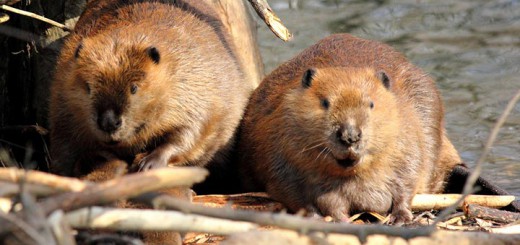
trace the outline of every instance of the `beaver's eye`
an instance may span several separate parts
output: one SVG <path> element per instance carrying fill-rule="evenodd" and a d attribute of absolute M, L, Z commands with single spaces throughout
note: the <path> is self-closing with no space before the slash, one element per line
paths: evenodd
<path fill-rule="evenodd" d="M 86 86 L 86 90 L 89 95 L 91 93 L 91 89 L 89 83 L 84 83 L 86 84 L 85 88 Z"/>
<path fill-rule="evenodd" d="M 329 101 L 327 100 L 329 99 L 320 99 L 320 103 L 321 105 L 324 109 L 328 109 L 330 105 Z"/>
<path fill-rule="evenodd" d="M 371 100 L 370 102 L 370 105 L 369 105 L 372 110 L 374 108 L 374 104 Z"/>
<path fill-rule="evenodd" d="M 138 88 L 138 86 L 134 84 L 132 85 L 130 90 L 131 94 L 135 94 L 137 92 Z"/>

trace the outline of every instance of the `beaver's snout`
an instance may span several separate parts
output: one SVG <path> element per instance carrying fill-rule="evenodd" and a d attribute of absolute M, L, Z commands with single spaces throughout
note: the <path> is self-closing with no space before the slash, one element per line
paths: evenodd
<path fill-rule="evenodd" d="M 97 114 L 99 115 L 97 121 L 97 122 L 99 129 L 105 132 L 110 134 L 113 133 L 122 126 L 122 120 L 120 115 L 116 115 L 115 111 L 110 109 Z"/>
<path fill-rule="evenodd" d="M 349 124 L 345 124 L 340 126 L 338 130 L 336 132 L 336 139 L 339 143 L 339 144 L 348 148 L 352 147 L 353 145 L 357 144 L 361 141 L 362 133 L 361 129 L 360 129 Z"/>

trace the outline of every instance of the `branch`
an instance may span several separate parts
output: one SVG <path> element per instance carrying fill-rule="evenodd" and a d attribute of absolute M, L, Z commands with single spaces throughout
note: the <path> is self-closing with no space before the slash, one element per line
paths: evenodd
<path fill-rule="evenodd" d="M 61 209 L 68 211 L 88 206 L 110 203 L 119 200 L 138 196 L 144 193 L 169 188 L 190 186 L 203 180 L 207 176 L 208 171 L 202 168 L 194 167 L 171 167 L 167 168 L 155 169 L 149 171 L 126 175 L 98 184 L 86 187 L 83 191 L 62 194 L 55 197 L 51 197 L 46 199 L 40 203 L 46 215 L 57 209 Z"/>
<path fill-rule="evenodd" d="M 330 223 L 318 220 L 281 213 L 277 214 L 269 212 L 260 212 L 241 210 L 236 210 L 229 207 L 221 208 L 213 208 L 195 204 L 182 200 L 163 195 L 155 198 L 152 202 L 156 208 L 164 208 L 178 210 L 182 212 L 198 214 L 211 217 L 227 219 L 239 221 L 245 221 L 264 225 L 273 226 L 305 233 L 315 231 L 330 233 L 350 234 L 355 235 L 363 242 L 368 235 L 377 234 L 382 234 L 401 237 L 407 239 L 420 236 L 429 236 L 436 228 L 432 226 L 413 229 L 380 225 L 356 225 L 345 223 Z"/>
<path fill-rule="evenodd" d="M 275 35 L 284 41 L 288 41 L 293 37 L 289 30 L 285 27 L 281 21 L 270 7 L 266 1 L 267 0 L 249 0 L 249 1 L 256 12 L 261 18 L 268 26 Z"/>
<path fill-rule="evenodd" d="M 439 222 L 443 220 L 449 215 L 456 210 L 457 207 L 460 206 L 466 196 L 467 196 L 473 192 L 473 187 L 478 179 L 482 170 L 482 166 L 484 161 L 491 150 L 491 148 L 498 134 L 500 129 L 508 116 L 514 107 L 516 103 L 520 98 L 520 91 L 519 89 L 509 102 L 504 111 L 498 120 L 495 124 L 488 138 L 482 153 L 477 162 L 474 170 L 471 174 L 467 179 L 463 190 L 461 198 L 455 203 L 451 206 L 442 211 L 437 217 L 433 225 L 435 225 Z"/>
<path fill-rule="evenodd" d="M 26 170 L 12 167 L 14 168 L 0 168 L 0 181 L 15 183 L 20 183 L 18 182 L 23 181 L 28 184 L 41 185 L 39 186 L 49 187 L 58 191 L 81 191 L 91 184 L 80 180 L 76 178 L 63 177 L 34 170 Z"/>
<path fill-rule="evenodd" d="M 73 211 L 66 214 L 65 218 L 70 225 L 75 228 L 135 231 L 167 231 L 190 232 L 200 232 L 224 235 L 228 235 L 237 232 L 243 232 L 252 230 L 258 228 L 258 225 L 245 222 L 239 222 L 182 213 L 175 211 L 145 210 L 147 209 L 122 209 L 95 207 L 90 207 Z"/>
<path fill-rule="evenodd" d="M 52 20 L 36 14 L 27 11 L 21 10 L 5 5 L 0 5 L 0 9 L 1 9 L 15 13 L 21 15 L 36 19 L 62 29 L 65 31 L 71 32 L 72 30 L 68 27 L 62 24 Z"/>
<path fill-rule="evenodd" d="M 463 196 L 460 194 L 418 194 L 413 197 L 411 208 L 414 211 L 439 210 L 446 208 L 452 205 L 458 201 Z M 464 202 L 466 204 L 477 204 L 483 206 L 494 208 L 502 208 L 511 204 L 515 200 L 515 196 L 476 195 L 469 195 L 465 197 Z M 463 205 L 460 205 L 456 208 L 461 209 Z"/>
<path fill-rule="evenodd" d="M 479 218 L 481 219 L 504 223 L 511 223 L 520 220 L 520 213 L 518 213 L 489 208 L 473 204 L 464 205 L 464 211 L 465 215 L 469 218 Z"/>

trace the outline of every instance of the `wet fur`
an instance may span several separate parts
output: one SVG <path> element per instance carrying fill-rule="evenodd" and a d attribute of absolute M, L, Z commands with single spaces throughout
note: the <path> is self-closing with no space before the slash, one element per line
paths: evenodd
<path fill-rule="evenodd" d="M 442 102 L 433 80 L 418 68 L 409 63 L 403 56 L 388 46 L 377 42 L 357 38 L 347 34 L 337 34 L 325 38 L 282 65 L 266 77 L 252 96 L 244 117 L 238 142 L 240 171 L 245 186 L 254 191 L 264 190 L 294 211 L 304 208 L 311 212 L 332 216 L 337 219 L 347 219 L 351 213 L 363 211 L 391 212 L 394 224 L 410 221 L 412 216 L 409 207 L 413 195 L 417 193 L 434 193 L 442 191 L 445 175 L 461 159 L 445 135 Z M 363 128 L 363 149 L 359 163 L 353 167 L 344 168 L 335 162 L 333 149 L 327 145 L 336 121 L 353 120 Z M 316 71 L 311 85 L 308 89 L 302 87 L 301 79 L 305 71 L 313 66 Z M 325 111 L 320 104 L 320 98 L 329 98 L 331 107 Z M 387 89 L 379 74 L 382 70 L 389 78 Z M 374 109 L 369 109 L 368 100 L 374 101 Z"/>

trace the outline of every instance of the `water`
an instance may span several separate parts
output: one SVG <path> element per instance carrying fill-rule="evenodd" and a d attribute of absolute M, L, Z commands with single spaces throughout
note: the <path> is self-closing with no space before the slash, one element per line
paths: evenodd
<path fill-rule="evenodd" d="M 446 107 L 446 127 L 451 139 L 464 161 L 471 167 L 479 157 L 483 146 L 494 123 L 504 109 L 508 101 L 520 87 L 520 1 L 482 1 L 478 0 L 454 1 L 363 1 L 329 0 L 270 0 L 270 5 L 294 35 L 292 42 L 285 43 L 277 39 L 263 24 L 259 23 L 259 44 L 267 72 L 271 71 L 281 63 L 295 55 L 305 48 L 332 33 L 347 32 L 360 37 L 382 41 L 401 51 L 416 65 L 435 77 Z M 485 164 L 483 175 L 520 197 L 520 181 L 516 181 L 520 173 L 520 105 L 518 103 L 500 133 Z"/>

